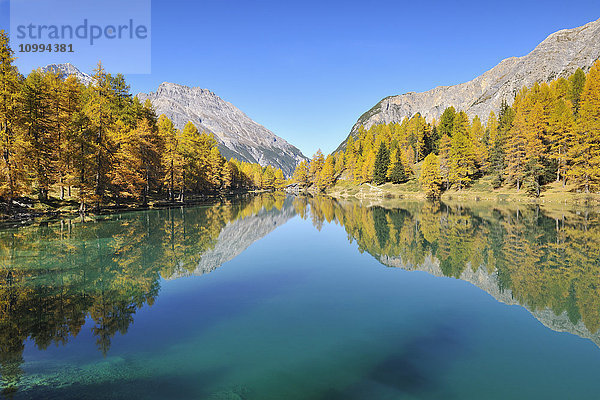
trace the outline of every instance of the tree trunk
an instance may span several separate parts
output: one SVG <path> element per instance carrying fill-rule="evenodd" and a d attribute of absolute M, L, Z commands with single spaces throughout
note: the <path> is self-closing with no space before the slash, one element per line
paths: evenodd
<path fill-rule="evenodd" d="M 174 165 L 173 161 L 171 161 L 170 182 L 170 201 L 173 202 L 174 200 Z"/>
<path fill-rule="evenodd" d="M 12 171 L 12 165 L 10 159 L 10 152 L 7 148 L 6 150 L 5 148 L 3 156 L 5 160 L 5 163 L 7 167 L 9 184 L 9 200 L 8 198 L 9 209 L 12 205 L 12 201 L 14 198 L 14 183 Z"/>

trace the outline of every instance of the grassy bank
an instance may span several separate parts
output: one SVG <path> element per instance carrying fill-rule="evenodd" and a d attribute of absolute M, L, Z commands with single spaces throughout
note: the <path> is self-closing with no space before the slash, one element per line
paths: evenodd
<path fill-rule="evenodd" d="M 518 191 L 514 188 L 505 187 L 494 189 L 490 177 L 484 177 L 474 182 L 470 187 L 461 190 L 451 189 L 442 194 L 441 200 L 445 202 L 460 201 L 478 201 L 500 203 L 552 204 L 557 205 L 600 206 L 600 194 L 594 193 L 589 194 L 578 192 L 575 187 L 568 185 L 563 187 L 562 183 L 553 183 L 545 186 L 540 197 L 531 197 L 523 190 Z M 378 186 L 367 183 L 359 185 L 347 180 L 338 181 L 335 186 L 327 189 L 326 194 L 336 198 L 354 198 L 366 200 L 377 200 L 406 199 L 424 200 L 426 197 L 419 184 L 417 179 L 412 179 L 402 184 L 394 184 L 388 183 Z"/>

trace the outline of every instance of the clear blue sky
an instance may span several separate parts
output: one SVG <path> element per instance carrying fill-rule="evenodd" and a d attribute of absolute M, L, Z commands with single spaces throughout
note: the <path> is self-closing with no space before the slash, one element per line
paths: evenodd
<path fill-rule="evenodd" d="M 560 29 L 576 27 L 600 18 L 600 1 L 507 1 L 484 2 L 471 1 L 415 2 L 393 1 L 220 1 L 152 0 L 152 75 L 127 75 L 133 92 L 152 91 L 163 81 L 207 88 L 238 107 L 253 119 L 298 147 L 308 156 L 321 147 L 325 153 L 331 152 L 346 136 L 358 117 L 385 96 L 429 89 L 438 85 L 452 85 L 472 79 L 505 58 L 527 54 L 549 34 Z M 0 0 L 0 27 L 7 29 L 9 9 L 7 0 Z"/>

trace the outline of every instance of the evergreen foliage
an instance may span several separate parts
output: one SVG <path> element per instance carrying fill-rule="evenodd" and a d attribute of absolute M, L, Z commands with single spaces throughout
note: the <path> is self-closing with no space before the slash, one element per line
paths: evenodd
<path fill-rule="evenodd" d="M 399 184 L 407 181 L 408 178 L 401 157 L 401 151 L 399 148 L 394 151 L 393 156 L 393 160 L 390 165 L 389 178 L 390 181 L 395 184 Z"/>
<path fill-rule="evenodd" d="M 374 183 L 379 185 L 385 183 L 387 176 L 387 172 L 390 161 L 390 156 L 387 147 L 383 141 L 380 144 L 375 160 L 374 169 L 374 177 L 373 179 Z"/>

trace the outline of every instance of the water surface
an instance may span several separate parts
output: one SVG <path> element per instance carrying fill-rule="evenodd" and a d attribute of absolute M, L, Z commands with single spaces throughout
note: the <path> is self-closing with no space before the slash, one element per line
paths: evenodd
<path fill-rule="evenodd" d="M 389 209 L 322 198 L 297 198 L 265 194 L 196 207 L 131 212 L 90 221 L 67 220 L 0 230 L 0 376 L 4 398 L 292 399 L 415 399 L 594 398 L 600 388 L 600 223 L 594 212 L 545 212 L 536 207 L 473 206 L 399 202 Z"/>

